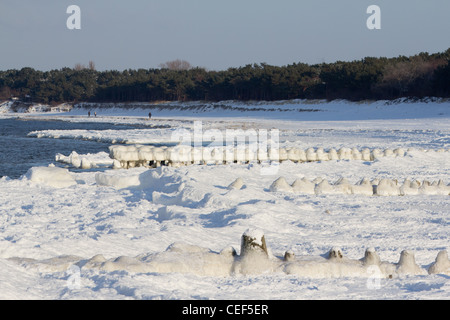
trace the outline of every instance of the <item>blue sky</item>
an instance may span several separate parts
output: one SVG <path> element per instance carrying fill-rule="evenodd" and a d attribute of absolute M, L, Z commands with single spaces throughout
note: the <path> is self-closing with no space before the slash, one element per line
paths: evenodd
<path fill-rule="evenodd" d="M 253 63 L 266 63 L 278 66 L 301 62 L 312 64 L 340 60 L 349 61 L 369 56 L 386 57 L 415 54 L 421 52 L 442 52 L 450 47 L 450 0 L 444 0 L 279 0 L 226 0 L 78 0 L 0 0 L 0 70 L 27 67 L 44 70 L 72 67 L 77 63 L 87 64 L 90 60 L 94 61 L 98 70 L 116 70 L 158 67 L 160 63 L 176 59 L 185 59 L 193 65 L 213 70 L 221 70 Z M 74 4 L 81 8 L 81 30 L 70 30 L 66 28 L 67 7 Z M 381 30 L 370 30 L 366 28 L 367 7 L 374 4 L 381 8 Z"/>

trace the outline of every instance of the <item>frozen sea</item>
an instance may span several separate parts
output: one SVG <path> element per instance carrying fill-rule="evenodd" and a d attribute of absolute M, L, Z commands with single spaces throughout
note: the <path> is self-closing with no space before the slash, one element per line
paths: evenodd
<path fill-rule="evenodd" d="M 17 122 L 35 120 L 44 126 L 24 128 L 22 138 L 35 144 L 55 144 L 47 159 L 32 165 L 34 169 L 17 178 L 0 177 L 0 299 L 115 299 L 156 300 L 227 300 L 239 299 L 266 300 L 327 299 L 354 300 L 380 299 L 385 300 L 448 300 L 450 296 L 450 261 L 443 255 L 450 247 L 450 200 L 445 191 L 450 181 L 450 107 L 448 102 L 388 103 L 357 104 L 346 102 L 314 103 L 315 112 L 297 112 L 312 107 L 300 101 L 254 104 L 227 103 L 231 108 L 197 112 L 188 104 L 179 104 L 177 108 L 153 110 L 154 120 L 145 119 L 148 110 L 101 109 L 97 118 L 87 119 L 85 110 L 75 110 L 66 114 L 14 114 Z M 73 151 L 100 164 L 109 159 L 103 148 L 116 144 L 170 143 L 175 129 L 192 131 L 200 119 L 203 130 L 279 130 L 281 147 L 337 149 L 346 148 L 392 150 L 404 148 L 406 154 L 385 156 L 373 161 L 337 160 L 297 163 L 286 161 L 268 173 L 259 164 L 195 165 L 176 167 L 117 169 L 108 168 L 81 170 L 54 160 L 57 152 L 68 157 Z M 241 236 L 249 230 L 258 230 L 258 234 L 264 234 L 268 249 L 268 260 L 247 262 L 241 256 Z M 381 180 L 395 182 L 385 195 L 347 193 L 337 184 L 343 177 L 351 188 L 366 178 L 375 185 Z M 294 181 L 303 179 L 322 186 L 320 194 L 293 190 Z M 406 181 L 415 181 L 424 187 L 414 194 L 402 195 L 397 191 Z M 379 255 L 375 270 L 362 263 L 367 249 Z M 78 143 L 95 143 L 99 151 L 75 148 Z M 287 261 L 283 258 L 286 252 L 294 253 L 294 260 Z M 68 170 L 60 171 L 48 165 L 53 163 Z M 431 269 L 440 254 L 439 268 Z M 229 187 L 239 179 L 239 188 Z M 340 259 L 329 259 L 333 251 Z M 285 184 L 274 184 L 284 178 Z"/>

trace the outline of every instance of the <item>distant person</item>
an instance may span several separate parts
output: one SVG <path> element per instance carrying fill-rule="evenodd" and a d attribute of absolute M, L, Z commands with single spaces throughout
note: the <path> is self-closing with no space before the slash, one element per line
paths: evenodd
<path fill-rule="evenodd" d="M 89 118 L 91 114 L 89 110 L 88 115 Z"/>
<path fill-rule="evenodd" d="M 97 115 L 95 111 L 94 114 L 95 118 Z"/>
<path fill-rule="evenodd" d="M 152 114 L 151 113 L 150 111 L 148 117 L 149 115 L 149 119 L 151 119 Z"/>

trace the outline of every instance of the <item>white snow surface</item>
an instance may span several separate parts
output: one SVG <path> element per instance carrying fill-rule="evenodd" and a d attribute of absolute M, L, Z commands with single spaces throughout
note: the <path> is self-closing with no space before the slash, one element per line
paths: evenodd
<path fill-rule="evenodd" d="M 450 201 L 448 193 L 435 191 L 448 190 L 450 167 L 450 103 L 441 101 L 355 104 L 342 101 L 326 103 L 285 102 L 248 104 L 223 102 L 237 108 L 213 112 L 209 109 L 193 110 L 190 105 L 152 111 L 152 120 L 144 119 L 147 110 L 97 109 L 97 117 L 86 118 L 87 109 L 75 109 L 67 113 L 10 114 L 4 111 L 2 117 L 31 117 L 72 121 L 106 121 L 116 123 L 133 123 L 149 127 L 133 130 L 34 132 L 30 136 L 75 139 L 95 139 L 117 143 L 170 142 L 172 133 L 180 129 L 193 130 L 193 120 L 202 120 L 203 130 L 250 129 L 279 129 L 282 147 L 315 148 L 334 149 L 405 149 L 405 154 L 399 157 L 389 153 L 372 161 L 336 158 L 331 160 L 297 163 L 286 161 L 268 168 L 259 163 L 148 168 L 113 169 L 113 161 L 104 153 L 96 155 L 54 155 L 58 165 L 32 168 L 20 179 L 0 178 L 0 299 L 446 299 L 450 299 L 449 224 Z M 243 233 L 265 239 L 269 257 L 240 258 L 240 246 Z M 316 112 L 297 112 L 299 107 L 321 109 Z M 246 113 L 245 108 L 257 108 Z"/>

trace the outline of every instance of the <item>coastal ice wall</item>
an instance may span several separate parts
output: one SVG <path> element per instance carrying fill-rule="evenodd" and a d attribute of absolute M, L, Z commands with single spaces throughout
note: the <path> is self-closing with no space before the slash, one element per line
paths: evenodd
<path fill-rule="evenodd" d="M 407 155 L 413 149 L 381 149 L 377 148 L 373 149 L 365 148 L 361 150 L 354 148 L 345 148 L 324 150 L 323 148 L 312 148 L 304 149 L 292 147 L 293 148 L 264 148 L 260 149 L 256 146 L 251 145 L 234 147 L 194 147 L 182 145 L 172 147 L 162 146 L 159 147 L 147 145 L 114 145 L 109 147 L 110 157 L 115 160 L 115 167 L 120 168 L 130 168 L 140 166 L 144 166 L 157 167 L 162 165 L 177 166 L 196 164 L 210 164 L 278 162 L 291 161 L 296 163 L 320 161 L 341 160 L 350 160 L 373 161 L 385 157 L 395 158 Z M 440 149 L 435 152 L 449 152 L 445 149 Z"/>

